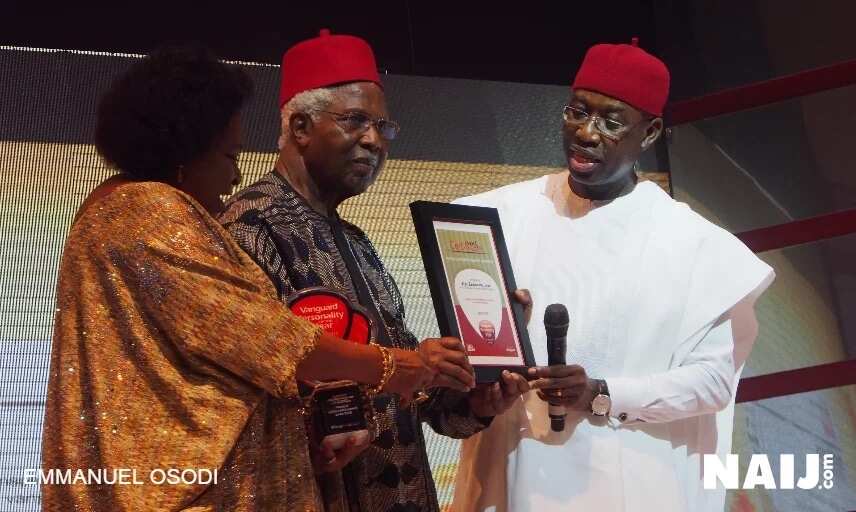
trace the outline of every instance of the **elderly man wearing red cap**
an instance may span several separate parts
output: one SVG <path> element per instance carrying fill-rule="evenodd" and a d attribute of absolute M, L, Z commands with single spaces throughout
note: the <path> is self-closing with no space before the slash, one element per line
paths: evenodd
<path fill-rule="evenodd" d="M 600 44 L 589 49 L 571 87 L 570 97 L 562 112 L 562 131 L 568 171 L 458 200 L 465 204 L 498 207 L 518 283 L 532 291 L 537 316 L 550 303 L 564 303 L 570 312 L 566 359 L 569 364 L 531 368 L 533 390 L 488 428 L 464 442 L 452 509 L 459 511 L 721 511 L 724 507 L 725 490 L 704 490 L 701 472 L 703 454 L 725 454 L 730 450 L 733 416 L 734 390 L 758 329 L 752 305 L 773 278 L 773 271 L 731 235 L 671 198 L 652 182 L 637 183 L 636 162 L 642 152 L 653 145 L 663 130 L 662 111 L 668 94 L 669 72 L 662 62 L 638 47 L 634 44 Z M 547 364 L 547 344 L 544 326 L 532 324 L 529 335 L 538 364 Z M 560 432 L 551 431 L 547 404 L 566 408 L 566 427 Z"/>
<path fill-rule="evenodd" d="M 389 119 L 382 87 L 371 48 L 363 39 L 321 31 L 321 36 L 292 46 L 283 56 L 280 104 L 283 119 L 276 169 L 232 198 L 220 219 L 236 240 L 271 277 L 283 301 L 299 290 L 320 286 L 346 295 L 354 303 L 363 306 L 378 328 L 377 343 L 392 347 L 418 349 L 437 377 L 426 402 L 405 405 L 392 395 L 381 393 L 374 400 L 378 437 L 362 453 L 347 449 L 336 455 L 337 464 L 318 468 L 323 473 L 319 478 L 327 510 L 374 511 L 439 511 L 420 423 L 427 420 L 436 432 L 461 439 L 479 431 L 529 387 L 525 379 L 516 375 L 505 375 L 501 386 L 475 387 L 474 377 L 460 341 L 453 338 L 429 339 L 420 343 L 405 325 L 403 302 L 395 283 L 362 230 L 338 217 L 337 206 L 344 200 L 364 192 L 376 179 L 384 164 L 389 143 L 398 134 L 399 126 Z"/>

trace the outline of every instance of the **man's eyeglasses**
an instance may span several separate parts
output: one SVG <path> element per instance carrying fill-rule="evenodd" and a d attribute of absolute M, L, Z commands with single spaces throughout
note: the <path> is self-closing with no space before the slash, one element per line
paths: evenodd
<path fill-rule="evenodd" d="M 400 130 L 400 126 L 396 122 L 382 118 L 373 119 L 364 113 L 356 112 L 339 113 L 321 110 L 321 111 L 334 117 L 344 129 L 350 132 L 357 132 L 361 133 L 366 131 L 373 125 L 377 130 L 381 137 L 388 141 L 395 139 Z"/>
<path fill-rule="evenodd" d="M 634 125 L 626 125 L 616 120 L 595 115 L 592 115 L 582 109 L 568 105 L 563 108 L 563 116 L 564 120 L 567 124 L 580 126 L 585 124 L 593 118 L 595 127 L 600 134 L 610 139 L 617 141 L 631 129 Z"/>

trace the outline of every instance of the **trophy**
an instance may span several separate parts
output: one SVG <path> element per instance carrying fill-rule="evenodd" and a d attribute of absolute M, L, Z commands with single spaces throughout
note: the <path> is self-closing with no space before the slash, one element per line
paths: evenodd
<path fill-rule="evenodd" d="M 358 445 L 369 442 L 375 435 L 374 408 L 363 387 L 353 381 L 341 380 L 332 382 L 304 381 L 301 386 L 304 403 L 311 425 L 311 434 L 319 444 L 337 450 L 343 447 L 348 438 L 355 437 Z M 293 313 L 319 326 L 330 334 L 355 343 L 367 344 L 376 337 L 376 329 L 365 309 L 352 303 L 341 293 L 322 287 L 312 287 L 297 292 L 288 297 L 287 304 Z"/>

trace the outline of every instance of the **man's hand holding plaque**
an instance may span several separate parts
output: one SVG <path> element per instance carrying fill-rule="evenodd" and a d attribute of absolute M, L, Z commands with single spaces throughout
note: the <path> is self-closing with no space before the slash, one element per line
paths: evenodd
<path fill-rule="evenodd" d="M 430 338 L 423 341 L 419 347 L 419 352 L 435 376 L 427 387 L 447 387 L 468 393 L 475 385 L 474 370 L 470 364 L 462 343 L 459 339 L 451 337 L 444 337 L 438 339 Z"/>

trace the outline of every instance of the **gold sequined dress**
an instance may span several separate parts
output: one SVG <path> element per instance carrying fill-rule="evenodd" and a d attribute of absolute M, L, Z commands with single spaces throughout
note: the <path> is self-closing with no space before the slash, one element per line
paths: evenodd
<path fill-rule="evenodd" d="M 320 509 L 303 424 L 296 399 L 295 365 L 315 346 L 320 330 L 286 311 L 267 277 L 195 200 L 166 184 L 147 182 L 123 184 L 86 209 L 69 232 L 61 262 L 43 438 L 42 479 L 54 481 L 42 484 L 42 506 L 45 511 L 299 511 Z M 208 479 L 216 468 L 217 484 L 191 483 Z M 172 473 L 178 483 L 157 483 Z"/>

